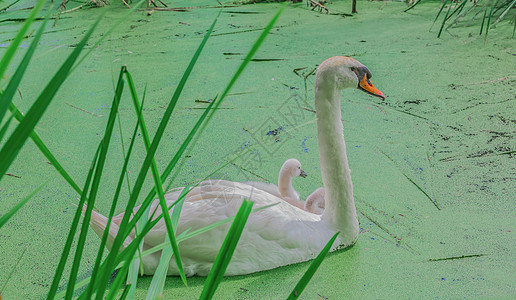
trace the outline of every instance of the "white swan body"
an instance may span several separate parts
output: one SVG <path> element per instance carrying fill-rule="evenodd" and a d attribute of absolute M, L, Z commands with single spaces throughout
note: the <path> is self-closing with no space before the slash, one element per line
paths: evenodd
<path fill-rule="evenodd" d="M 325 190 L 325 204 L 326 208 L 321 216 L 300 209 L 267 192 L 242 183 L 221 180 L 217 181 L 208 181 L 190 190 L 185 199 L 177 230 L 178 235 L 188 229 L 194 230 L 235 215 L 244 199 L 253 200 L 255 208 L 277 203 L 279 204 L 250 215 L 240 240 L 225 274 L 230 275 L 243 275 L 309 260 L 316 256 L 336 231 L 341 231 L 331 250 L 349 246 L 355 243 L 360 231 L 353 198 L 352 187 L 343 134 L 339 96 L 339 90 L 346 88 L 358 88 L 376 96 L 384 98 L 383 94 L 372 86 L 369 80 L 370 73 L 365 66 L 350 57 L 334 57 L 325 61 L 319 66 L 316 77 L 315 100 L 320 158 L 322 177 Z M 230 225 L 226 224 L 184 241 L 179 244 L 180 253 L 186 275 L 208 275 Z M 157 245 L 165 240 L 166 232 L 164 223 L 162 219 L 144 238 L 144 250 Z M 162 253 L 157 252 L 143 258 L 142 264 L 145 274 L 154 274 Z M 102 222 L 103 215 L 94 212 L 90 224 L 97 234 L 102 234 L 107 221 Z M 174 260 L 170 261 L 167 275 L 178 275 Z M 179 190 L 167 195 L 168 204 L 179 196 Z M 118 226 L 112 222 L 109 236 L 116 236 Z M 154 201 L 150 211 L 156 210 L 161 213 L 158 202 Z M 131 241 L 132 235 L 126 241 Z"/>
<path fill-rule="evenodd" d="M 301 177 L 305 178 L 307 175 L 301 168 L 301 163 L 296 159 L 292 158 L 285 161 L 280 170 L 278 177 L 278 185 L 276 185 L 269 183 L 250 181 L 243 183 L 251 185 L 258 189 L 265 191 L 286 201 L 292 205 L 302 209 L 304 209 L 304 203 L 300 201 L 299 193 L 293 188 L 292 181 L 294 177 Z"/>
<path fill-rule="evenodd" d="M 325 201 L 324 199 L 325 195 L 325 191 L 323 187 L 317 189 L 308 196 L 304 204 L 304 209 L 309 212 L 320 215 L 322 215 L 324 211 L 325 207 Z"/>

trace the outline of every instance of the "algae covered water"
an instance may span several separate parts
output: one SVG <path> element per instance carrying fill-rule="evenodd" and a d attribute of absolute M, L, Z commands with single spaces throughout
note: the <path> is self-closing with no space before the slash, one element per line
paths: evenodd
<path fill-rule="evenodd" d="M 514 155 L 515 143 L 516 50 L 510 23 L 500 23 L 485 42 L 476 27 L 453 27 L 437 38 L 437 29 L 428 30 L 441 5 L 427 2 L 404 14 L 405 4 L 394 2 L 358 2 L 358 14 L 348 18 L 341 13 L 350 11 L 349 1 L 329 3 L 330 15 L 312 11 L 302 3 L 288 6 L 276 25 L 207 128 L 182 162 L 182 172 L 174 174 L 172 186 L 182 186 L 207 175 L 228 160 L 235 161 L 215 175 L 234 180 L 255 180 L 275 182 L 280 165 L 288 158 L 296 157 L 310 177 L 293 182 L 303 198 L 322 185 L 320 174 L 313 100 L 314 68 L 326 58 L 337 55 L 349 55 L 367 65 L 373 74 L 372 82 L 387 96 L 385 102 L 349 89 L 342 93 L 342 116 L 361 229 L 359 240 L 350 250 L 329 254 L 303 294 L 305 299 L 380 298 L 509 298 L 516 294 L 514 281 L 516 266 L 514 209 L 516 192 Z M 156 129 L 159 119 L 192 55 L 218 12 L 204 1 L 195 4 L 177 3 L 173 6 L 191 6 L 184 11 L 137 11 L 114 32 L 70 76 L 35 130 L 78 183 L 84 182 L 90 163 L 105 126 L 118 70 L 125 64 L 132 73 L 139 91 L 147 88 L 144 116 L 151 135 Z M 28 142 L 0 184 L 0 214 L 7 210 L 49 178 L 53 178 L 0 232 L 0 290 L 4 299 L 37 299 L 46 296 L 69 229 L 78 195 L 62 180 L 33 143 Z M 181 96 L 156 158 L 159 167 L 175 152 L 210 101 L 220 94 L 258 35 L 279 6 L 273 3 L 226 7 Z M 28 109 L 45 84 L 101 12 L 107 13 L 94 35 L 99 38 L 128 9 L 115 2 L 110 7 L 63 14 L 53 27 L 46 29 L 15 102 L 22 111 Z M 308 262 L 245 276 L 226 277 L 215 297 L 219 299 L 284 299 L 308 267 Z M 112 205 L 102 197 L 114 190 L 123 152 L 128 143 L 135 117 L 127 93 L 119 110 L 121 130 L 115 135 L 104 176 L 105 184 L 95 205 L 102 213 Z M 191 299 L 199 296 L 205 277 L 190 278 L 186 289 L 179 278 L 171 278 L 165 282 L 164 299 Z M 99 242 L 91 233 L 85 245 L 83 262 L 79 274 L 90 276 Z M 0 54 L 21 25 L 13 22 L 1 22 Z M 128 169 L 129 180 L 134 180 L 146 150 L 140 144 Z M 26 16 L 19 3 L 0 15 L 4 19 Z M 144 298 L 151 278 L 140 278 L 136 298 Z M 12 75 L 18 59 L 7 74 Z"/>

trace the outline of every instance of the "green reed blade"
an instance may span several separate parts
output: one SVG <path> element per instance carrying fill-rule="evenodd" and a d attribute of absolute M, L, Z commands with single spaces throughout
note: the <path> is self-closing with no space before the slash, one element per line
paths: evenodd
<path fill-rule="evenodd" d="M 72 188 L 80 195 L 82 194 L 82 190 L 75 182 L 58 161 L 41 139 L 34 129 L 30 135 L 31 140 L 32 140 L 44 156 L 48 159 L 51 164 Z M 9 108 L 11 113 L 18 122 L 22 122 L 24 117 L 14 104 L 12 101 Z"/>
<path fill-rule="evenodd" d="M 218 286 L 222 280 L 224 274 L 235 250 L 254 203 L 251 201 L 244 199 L 240 208 L 236 215 L 234 220 L 226 236 L 212 267 L 203 287 L 203 290 L 199 299 L 203 300 L 206 299 L 212 299 Z"/>
<path fill-rule="evenodd" d="M 111 108 L 102 140 L 102 146 L 94 176 L 93 176 L 91 189 L 89 193 L 89 201 L 83 221 L 75 255 L 68 283 L 67 294 L 64 298 L 71 299 L 73 295 L 74 287 L 81 260 L 88 231 L 93 206 L 96 199 L 105 164 L 106 158 L 108 152 L 113 131 L 118 111 L 118 108 L 122 94 L 124 85 L 123 76 L 123 71 L 121 71 L 115 94 L 113 99 Z M 106 231 L 103 235 L 107 235 Z"/>
<path fill-rule="evenodd" d="M 183 75 L 165 112 L 160 123 L 146 157 L 143 163 L 136 181 L 133 188 L 133 192 L 129 199 L 127 206 L 128 208 L 132 208 L 135 204 L 140 192 L 147 173 L 150 167 L 160 141 L 163 135 L 164 131 L 186 82 L 194 67 L 219 17 L 221 12 L 219 13 L 196 51 Z M 113 244 L 112 250 L 106 259 L 108 262 L 104 276 L 110 272 L 114 266 L 116 255 L 122 243 L 125 238 L 123 234 L 118 234 Z M 131 212 L 126 209 L 123 220 L 120 225 L 120 231 L 124 233 L 127 229 L 127 225 Z M 186 283 L 186 278 L 182 269 L 179 256 L 176 262 L 179 261 L 178 266 L 183 282 Z M 100 291 L 105 291 L 107 284 L 107 280 L 102 280 L 98 287 Z M 99 292 L 96 297 L 101 298 L 98 295 L 103 293 Z M 143 210 L 147 207 L 142 206 Z"/>
<path fill-rule="evenodd" d="M 172 248 L 166 247 L 162 252 L 160 260 L 152 279 L 150 286 L 149 286 L 146 298 L 148 300 L 152 300 L 157 298 L 162 292 L 164 287 L 168 269 L 170 261 L 173 255 Z M 172 223 L 174 228 L 177 229 L 179 219 L 186 194 L 190 191 L 190 186 L 186 186 L 181 193 L 179 197 L 179 202 L 174 207 L 171 218 Z M 168 235 L 165 240 L 166 242 L 170 243 L 170 238 L 169 240 Z"/>
<path fill-rule="evenodd" d="M 508 5 L 507 6 L 505 10 L 504 10 L 493 24 L 494 25 L 501 21 L 504 17 L 511 9 L 516 7 L 516 0 L 514 0 Z M 507 4 L 508 2 L 504 3 Z"/>
<path fill-rule="evenodd" d="M 172 241 L 170 251 L 163 252 L 166 255 L 174 253 L 174 258 L 178 267 L 180 275 L 186 287 L 187 285 L 186 276 L 184 276 L 184 272 L 182 269 L 182 264 L 180 256 L 179 249 L 175 240 L 175 236 L 174 234 L 175 230 L 170 219 L 170 215 L 168 214 L 164 214 L 164 218 L 169 240 Z M 167 207 L 166 202 L 164 198 L 164 193 L 163 189 L 162 180 L 159 173 L 154 157 L 151 162 L 151 170 L 155 184 L 155 191 L 157 191 L 161 209 L 165 213 Z M 126 73 L 126 78 L 130 81 L 129 85 L 133 101 L 133 105 L 136 111 L 138 110 L 140 106 L 137 94 L 130 73 Z M 150 146 L 150 141 L 145 123 L 143 121 L 141 124 L 141 131 L 145 146 L 148 152 Z M 144 224 L 148 221 L 144 219 L 143 222 Z M 168 260 L 167 265 L 168 267 Z"/>
<path fill-rule="evenodd" d="M 225 97 L 245 68 L 263 42 L 268 33 L 272 28 L 274 24 L 283 10 L 287 3 L 285 3 L 265 28 L 264 30 L 253 46 L 225 89 L 223 95 Z M 203 132 L 208 122 L 207 120 L 203 125 L 202 121 L 206 114 L 204 114 L 199 120 L 188 136 L 186 141 L 183 143 L 171 162 L 168 165 L 162 175 L 163 181 L 167 178 L 188 145 L 197 131 Z M 217 104 L 215 108 L 211 106 L 215 103 L 215 98 L 206 109 L 204 113 L 209 113 L 213 110 L 210 116 L 212 116 L 214 112 L 220 103 Z M 154 189 L 148 195 L 142 205 L 144 207 L 150 204 L 154 195 Z M 137 222 L 144 210 L 140 211 L 134 217 L 129 228 L 132 228 L 133 224 Z M 199 125 L 202 125 L 202 128 L 198 129 Z M 130 233 L 126 232 L 125 237 Z"/>
<path fill-rule="evenodd" d="M 127 299 L 127 298 L 129 294 L 129 292 L 132 287 L 132 285 L 126 285 L 123 292 L 120 297 L 119 300 L 123 300 Z"/>
<path fill-rule="evenodd" d="M 137 249 L 138 255 L 138 259 L 133 259 L 129 268 L 126 283 L 132 287 L 128 291 L 130 299 L 133 299 L 136 289 L 138 278 L 138 272 L 139 268 L 143 275 L 142 255 L 141 253 L 143 245 L 143 241 Z M 143 109 L 145 101 L 146 91 L 146 86 L 144 91 L 141 105 L 138 110 L 138 122 L 134 130 L 133 135 L 131 139 L 131 145 L 133 145 L 136 138 L 136 135 L 138 128 L 144 128 L 146 131 L 146 127 L 140 125 L 145 123 L 143 115 Z M 146 211 L 146 213 L 140 222 L 136 224 L 135 228 L 135 232 L 136 236 L 140 231 L 147 222 L 149 206 Z M 135 88 L 133 82 L 127 79 L 132 98 L 136 97 Z M 125 75 L 130 74 L 128 70 L 126 69 Z M 132 150 L 132 146 L 130 146 L 130 150 Z"/>
<path fill-rule="evenodd" d="M 204 120 L 210 109 L 214 104 L 213 101 L 208 107 L 203 114 L 199 119 L 185 140 L 181 145 L 179 149 L 176 153 L 174 157 L 167 166 L 161 176 L 164 181 L 167 178 L 179 159 L 193 137 Z M 153 188 L 148 194 L 141 206 L 140 210 L 136 213 L 131 221 L 127 227 L 129 227 L 125 234 L 123 238 L 127 237 L 130 232 L 129 228 L 133 228 L 140 218 L 145 210 L 144 208 L 149 206 L 153 200 L 156 192 Z M 129 87 L 131 88 L 132 78 L 129 73 L 126 73 Z M 218 16 L 217 17 L 214 22 L 217 20 Z M 212 28 L 215 26 L 212 24 Z M 208 33 L 212 33 L 209 30 Z M 134 88 L 134 83 L 132 85 Z M 137 105 L 134 106 L 137 108 Z"/>
<path fill-rule="evenodd" d="M 115 191 L 111 205 L 110 211 L 108 217 L 108 221 L 107 226 L 101 239 L 101 241 L 92 273 L 91 277 L 94 283 L 95 281 L 99 270 L 108 236 L 109 230 L 114 213 L 116 208 L 123 183 L 125 174 L 127 174 L 128 163 L 130 159 L 134 145 L 136 135 L 140 120 L 141 112 L 140 111 L 137 123 L 133 131 L 132 138 L 126 155 L 124 159 L 124 164 L 120 173 L 119 179 Z M 122 77 L 126 69 L 124 65 L 121 69 L 118 82 L 117 83 L 115 91 L 115 100 L 116 98 L 120 99 L 124 84 L 123 83 Z M 91 290 L 91 285 L 88 288 L 87 295 Z M 116 108 L 112 106 L 111 111 Z"/>
<path fill-rule="evenodd" d="M 417 0 L 416 2 L 402 12 L 406 12 L 412 9 L 413 8 L 423 0 Z"/>
<path fill-rule="evenodd" d="M 328 242 L 324 248 L 321 251 L 317 257 L 313 260 L 308 269 L 296 285 L 291 293 L 287 299 L 288 300 L 298 299 L 301 294 L 306 287 L 317 270 L 325 258 L 332 246 L 340 232 L 337 232 Z"/>
<path fill-rule="evenodd" d="M 144 237 L 160 220 L 162 216 L 159 215 L 147 225 L 128 247 L 121 252 L 117 257 L 117 268 L 123 267 L 126 263 L 129 264 L 129 262 L 136 251 L 136 245 L 141 243 Z M 208 231 L 224 224 L 232 222 L 235 217 L 233 216 L 202 228 L 201 228 L 191 233 L 189 229 L 186 230 L 177 237 L 177 241 L 179 242 Z M 169 247 L 169 243 L 164 243 L 147 250 L 142 253 L 142 257 L 146 256 Z M 86 285 L 91 281 L 91 276 L 83 279 L 76 284 L 76 290 Z M 250 213 L 254 213 L 259 211 L 279 204 L 279 202 L 273 204 L 254 209 Z M 61 292 L 56 295 L 56 298 L 60 298 L 64 296 L 64 292 Z M 182 200 L 184 196 L 179 196 L 178 202 Z M 219 172 L 216 169 L 212 174 Z M 168 208 L 173 207 L 175 203 Z"/>
<path fill-rule="evenodd" d="M 438 18 L 443 10 L 445 6 L 448 2 L 450 0 L 446 0 L 441 7 L 432 24 L 430 28 L 431 31 L 431 29 L 436 22 Z"/>
<path fill-rule="evenodd" d="M 447 21 L 456 13 L 457 13 L 463 9 L 466 3 L 467 5 L 468 1 L 465 0 L 455 8 L 450 15 L 445 18 L 445 21 Z M 453 25 L 453 23 L 449 25 L 448 28 L 452 25 Z"/>
<path fill-rule="evenodd" d="M 68 76 L 70 70 L 92 33 L 100 20 L 99 18 L 86 34 L 59 69 L 29 110 L 22 122 L 18 125 L 12 134 L 5 143 L 0 151 L 0 157 L 3 157 L 0 161 L 0 180 L 5 173 L 18 154 L 20 150 L 53 99 L 62 84 Z"/>
<path fill-rule="evenodd" d="M 14 96 L 26 70 L 29 63 L 34 53 L 37 46 L 42 35 L 48 20 L 48 16 L 40 26 L 35 36 L 23 58 L 11 79 L 2 94 L 0 94 L 0 124 L 2 121 L 4 116 L 8 109 L 13 97 Z"/>
<path fill-rule="evenodd" d="M 91 164 L 80 200 L 79 205 L 73 219 L 71 227 L 68 233 L 67 239 L 57 268 L 46 300 L 51 300 L 55 299 L 56 292 L 64 270 L 66 263 L 74 238 L 77 228 L 79 224 L 82 208 L 86 200 L 86 195 L 93 177 L 93 173 L 98 160 L 98 156 L 102 147 L 102 143 L 100 143 L 97 149 Z"/>
<path fill-rule="evenodd" d="M 6 213 L 0 216 L 0 227 L 1 229 L 13 215 L 22 207 L 37 193 L 47 184 L 49 180 L 46 181 L 46 182 L 41 185 L 37 188 L 31 193 L 22 200 L 16 204 L 13 208 Z"/>
<path fill-rule="evenodd" d="M 479 35 L 482 35 L 483 30 L 486 17 L 488 8 L 486 7 L 484 11 L 484 14 L 482 20 L 480 31 Z"/>
<path fill-rule="evenodd" d="M 34 21 L 36 16 L 43 6 L 46 0 L 39 0 L 31 11 L 31 12 L 25 21 L 21 29 L 17 33 L 17 34 L 3 55 L 0 61 L 0 81 L 1 81 L 10 62 L 14 56 L 16 51 L 24 38 L 30 26 Z"/>
<path fill-rule="evenodd" d="M 489 30 L 491 19 L 491 18 L 493 14 L 494 9 L 500 0 L 497 0 L 492 6 L 490 12 L 488 16 L 488 18 L 486 26 L 486 31 L 484 39 L 484 43 L 486 42 Z"/>
<path fill-rule="evenodd" d="M 437 36 L 439 38 L 441 34 L 444 27 L 445 23 L 446 22 L 448 18 L 448 13 L 449 15 L 452 6 L 450 5 L 448 10 L 444 18 L 440 28 L 439 32 Z"/>
<path fill-rule="evenodd" d="M 3 138 L 4 137 L 11 122 L 14 117 L 15 116 L 11 115 L 0 129 L 0 143 L 2 142 Z"/>
<path fill-rule="evenodd" d="M 512 38 L 514 38 L 516 30 L 516 14 L 513 21 L 514 24 L 513 29 Z"/>

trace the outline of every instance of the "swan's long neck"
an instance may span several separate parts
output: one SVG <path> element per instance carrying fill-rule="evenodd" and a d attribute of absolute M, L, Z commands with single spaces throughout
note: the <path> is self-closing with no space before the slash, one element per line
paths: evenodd
<path fill-rule="evenodd" d="M 294 189 L 292 185 L 292 177 L 288 170 L 282 168 L 279 174 L 278 185 L 280 193 L 283 197 L 290 197 L 296 200 L 300 200 L 298 198 L 297 192 Z"/>
<path fill-rule="evenodd" d="M 335 228 L 341 232 L 341 241 L 350 241 L 350 244 L 354 243 L 358 237 L 359 227 L 353 195 L 353 189 L 348 162 L 341 118 L 340 91 L 335 87 L 334 83 L 318 76 L 316 80 L 315 97 L 315 104 L 317 119 L 318 141 L 321 171 L 325 192 L 325 210 L 322 218 Z"/>

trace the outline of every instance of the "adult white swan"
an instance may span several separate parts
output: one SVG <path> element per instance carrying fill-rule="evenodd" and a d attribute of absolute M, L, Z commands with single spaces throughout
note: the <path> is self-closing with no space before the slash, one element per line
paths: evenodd
<path fill-rule="evenodd" d="M 336 56 L 324 61 L 317 70 L 315 85 L 315 105 L 317 120 L 318 141 L 322 178 L 325 191 L 325 209 L 322 215 L 313 214 L 293 206 L 273 195 L 247 184 L 222 180 L 206 182 L 202 185 L 192 189 L 186 196 L 177 230 L 177 235 L 188 229 L 192 231 L 236 214 L 244 198 L 253 200 L 256 208 L 280 202 L 278 205 L 251 214 L 249 218 L 225 275 L 241 275 L 310 260 L 318 254 L 335 232 L 341 231 L 331 250 L 347 247 L 354 244 L 359 234 L 359 226 L 353 196 L 353 190 L 348 163 L 341 119 L 340 90 L 348 88 L 355 88 L 384 99 L 384 95 L 370 83 L 371 73 L 363 64 L 349 57 Z M 186 275 L 208 275 L 213 263 L 230 225 L 228 224 L 179 243 L 180 253 Z M 164 221 L 160 221 L 144 238 L 144 250 L 159 244 L 165 240 L 166 232 Z M 162 253 L 158 252 L 144 257 L 142 263 L 145 274 L 154 274 Z M 106 225 L 105 217 L 94 212 L 90 224 L 97 234 L 102 234 Z M 167 275 L 178 275 L 174 260 L 170 261 Z M 110 241 L 117 234 L 118 226 L 112 222 L 110 230 Z M 168 204 L 179 196 L 180 189 L 167 195 Z M 157 200 L 150 207 L 162 213 Z M 106 245 L 110 249 L 111 243 Z M 131 240 L 131 235 L 126 242 Z"/>
<path fill-rule="evenodd" d="M 279 172 L 278 179 L 278 185 L 268 183 L 252 181 L 248 181 L 243 183 L 251 185 L 258 189 L 265 191 L 286 201 L 292 205 L 302 209 L 304 209 L 304 202 L 300 201 L 300 197 L 298 192 L 293 188 L 292 182 L 293 178 L 298 177 L 307 177 L 306 172 L 302 170 L 301 163 L 296 159 L 292 158 L 285 161 L 281 168 Z"/>

